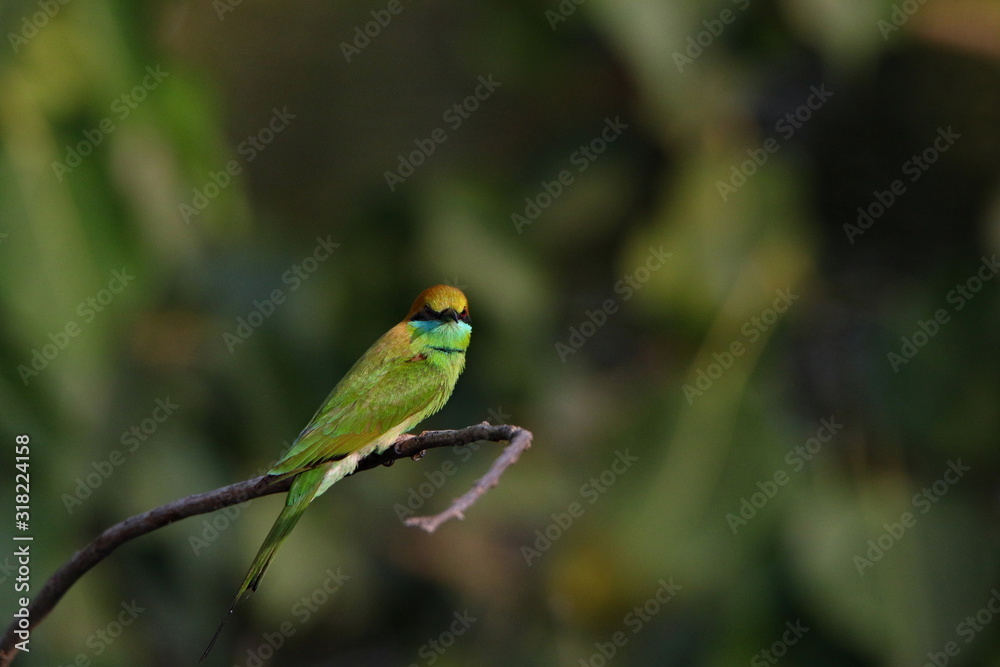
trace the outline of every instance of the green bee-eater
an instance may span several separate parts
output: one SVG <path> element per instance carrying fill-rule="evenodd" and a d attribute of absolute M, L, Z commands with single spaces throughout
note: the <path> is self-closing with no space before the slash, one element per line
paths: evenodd
<path fill-rule="evenodd" d="M 279 546 L 289 534 L 309 504 L 336 482 L 355 471 L 359 461 L 371 453 L 384 451 L 401 435 L 441 408 L 448 399 L 465 364 L 465 354 L 470 341 L 471 329 L 467 300 L 461 289 L 439 284 L 422 292 L 416 299 L 406 317 L 374 343 L 339 382 L 289 449 L 267 474 L 274 479 L 296 475 L 288 494 L 285 505 L 258 552 L 234 601 L 202 657 L 207 656 L 234 607 L 248 593 L 256 590 Z"/>

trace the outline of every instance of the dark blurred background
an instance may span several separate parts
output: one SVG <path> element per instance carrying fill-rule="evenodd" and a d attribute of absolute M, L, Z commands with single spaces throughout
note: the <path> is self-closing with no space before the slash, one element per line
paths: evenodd
<path fill-rule="evenodd" d="M 536 444 L 466 516 L 430 535 L 402 526 L 401 515 L 439 511 L 483 473 L 500 447 L 439 451 L 346 480 L 315 503 L 278 556 L 259 592 L 236 610 L 208 665 L 1000 665 L 998 541 L 998 248 L 1000 236 L 1000 5 L 990 0 L 838 2 L 815 0 L 461 2 L 73 2 L 4 0 L 0 12 L 0 426 L 4 443 L 1 539 L 11 546 L 15 434 L 31 435 L 32 592 L 66 559 L 112 523 L 169 501 L 260 474 L 278 457 L 351 363 L 430 285 L 449 282 L 467 291 L 475 330 L 467 368 L 449 404 L 423 427 L 456 428 L 490 419 L 532 429 Z M 283 501 L 271 496 L 223 513 L 194 517 L 128 543 L 82 578 L 35 633 L 22 665 L 183 665 L 196 661 Z M 1 612 L 14 613 L 12 546 L 0 553 Z"/>

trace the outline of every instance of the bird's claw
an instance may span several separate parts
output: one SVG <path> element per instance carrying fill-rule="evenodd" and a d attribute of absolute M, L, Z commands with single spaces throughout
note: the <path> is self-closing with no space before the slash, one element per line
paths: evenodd
<path fill-rule="evenodd" d="M 416 437 L 411 434 L 404 434 L 397 439 L 393 446 L 393 448 L 396 454 L 402 454 L 401 446 L 414 437 Z"/>

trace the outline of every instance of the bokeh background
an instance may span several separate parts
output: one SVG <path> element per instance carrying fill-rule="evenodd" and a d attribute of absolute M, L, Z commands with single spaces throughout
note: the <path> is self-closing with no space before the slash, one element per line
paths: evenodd
<path fill-rule="evenodd" d="M 0 7 L 0 426 L 4 443 L 0 612 L 13 613 L 13 446 L 16 433 L 32 436 L 32 588 L 111 523 L 172 500 L 261 474 L 290 442 L 349 365 L 430 285 L 448 281 L 468 292 L 475 331 L 467 368 L 450 403 L 424 426 L 453 429 L 486 420 L 518 424 L 535 432 L 535 446 L 467 516 L 430 535 L 402 526 L 402 514 L 440 510 L 487 469 L 500 447 L 442 451 L 350 478 L 315 503 L 279 554 L 259 593 L 239 607 L 206 665 L 1000 665 L 998 570 L 998 247 L 1000 240 L 1000 5 L 990 0 L 830 2 L 826 0 L 506 2 L 122 2 L 4 0 Z M 269 496 L 229 512 L 188 519 L 125 545 L 83 578 L 35 633 L 22 665 L 178 665 L 195 663 L 283 501 Z"/>

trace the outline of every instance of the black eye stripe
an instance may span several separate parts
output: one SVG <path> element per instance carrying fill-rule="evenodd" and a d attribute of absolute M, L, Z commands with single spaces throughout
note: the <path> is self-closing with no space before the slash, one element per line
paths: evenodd
<path fill-rule="evenodd" d="M 410 318 L 410 321 L 442 320 L 442 313 L 433 309 L 429 305 L 425 304 L 422 309 Z M 468 313 L 468 309 L 466 306 L 459 314 L 459 320 L 466 323 L 470 323 L 470 318 Z"/>
<path fill-rule="evenodd" d="M 440 319 L 440 313 L 433 310 L 429 305 L 425 305 L 422 309 L 411 318 L 411 321 L 420 320 L 429 320 Z"/>

